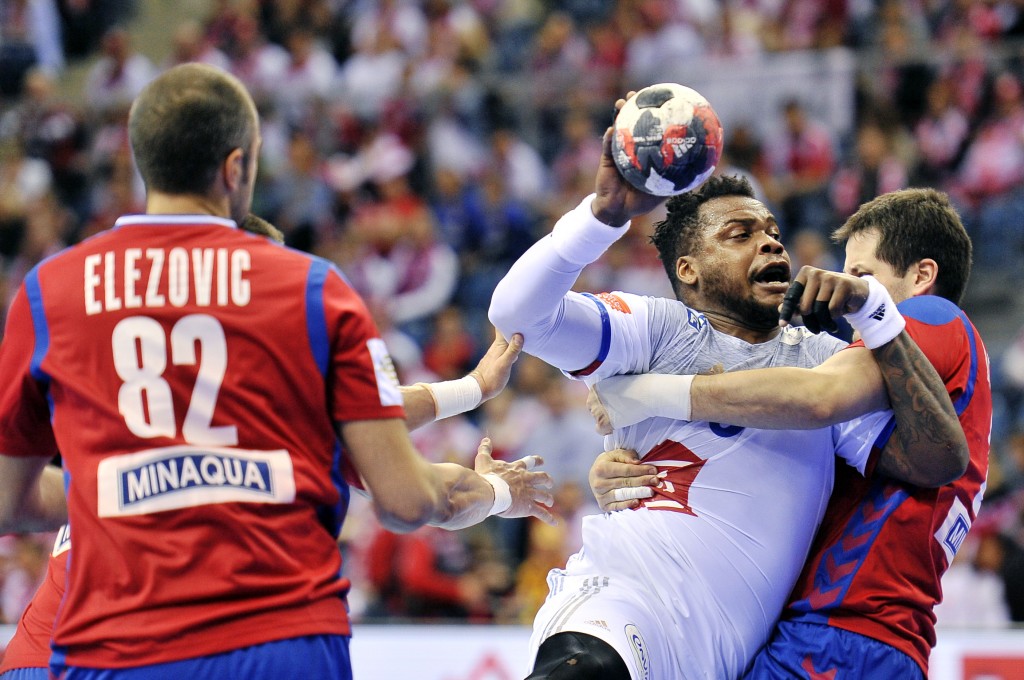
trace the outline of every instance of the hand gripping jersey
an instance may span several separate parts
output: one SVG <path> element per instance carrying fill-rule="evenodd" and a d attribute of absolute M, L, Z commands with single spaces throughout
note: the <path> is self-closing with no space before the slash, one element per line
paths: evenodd
<path fill-rule="evenodd" d="M 970 459 L 966 473 L 957 481 L 936 489 L 920 489 L 877 475 L 865 478 L 840 467 L 837 471 L 835 489 L 813 549 L 784 614 L 787 619 L 826 624 L 864 635 L 891 645 L 913 658 L 927 677 L 928 656 L 936 641 L 933 606 L 941 600 L 941 577 L 960 546 L 980 508 L 987 474 L 992 411 L 988 356 L 980 336 L 961 309 L 942 297 L 920 296 L 901 302 L 898 307 L 907 320 L 907 329 L 946 384 L 969 445 Z"/>
<path fill-rule="evenodd" d="M 349 496 L 340 472 L 343 455 L 333 425 L 339 421 L 402 417 L 401 399 L 387 353 L 364 306 L 339 273 L 326 262 L 238 230 L 230 220 L 191 216 L 134 216 L 119 219 L 115 227 L 45 261 L 30 272 L 12 304 L 0 359 L 0 451 L 15 456 L 63 456 L 75 546 L 68 568 L 68 588 L 56 622 L 53 647 L 71 666 L 124 667 L 189 658 L 305 635 L 350 633 L 344 599 L 347 589 L 335 540 Z"/>
<path fill-rule="evenodd" d="M 889 411 L 833 427 L 801 432 L 759 431 L 724 424 L 650 419 L 616 432 L 605 445 L 635 448 L 644 460 L 668 472 L 663 490 L 639 510 L 588 517 L 583 524 L 583 550 L 548 576 L 550 595 L 535 619 L 532 652 L 550 635 L 569 630 L 591 634 L 613 646 L 627 663 L 634 680 L 673 680 L 738 677 L 766 639 L 803 564 L 832 489 L 836 453 L 860 472 L 892 426 Z M 581 269 L 626 231 L 598 223 L 587 200 L 560 220 L 551 235 L 538 242 L 517 262 L 496 289 L 489 315 L 503 333 L 523 332 L 526 350 L 561 368 L 577 369 L 588 381 L 623 373 L 694 373 L 774 366 L 815 366 L 846 345 L 835 338 L 789 327 L 767 342 L 754 345 L 714 330 L 704 315 L 676 301 L 617 293 L 598 297 L 570 292 Z"/>

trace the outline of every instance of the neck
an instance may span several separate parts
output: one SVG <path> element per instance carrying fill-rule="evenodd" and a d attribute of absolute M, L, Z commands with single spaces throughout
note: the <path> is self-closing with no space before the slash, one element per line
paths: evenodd
<path fill-rule="evenodd" d="M 737 319 L 719 312 L 712 312 L 704 311 L 703 313 L 712 327 L 717 331 L 737 338 L 751 344 L 758 344 L 769 341 L 777 335 L 781 330 L 778 325 L 766 327 L 757 327 L 742 323 Z"/>
<path fill-rule="evenodd" d="M 206 196 L 191 194 L 170 194 L 151 190 L 147 195 L 146 204 L 146 214 L 192 214 L 209 215 L 231 219 L 229 202 L 226 198 L 216 199 Z"/>

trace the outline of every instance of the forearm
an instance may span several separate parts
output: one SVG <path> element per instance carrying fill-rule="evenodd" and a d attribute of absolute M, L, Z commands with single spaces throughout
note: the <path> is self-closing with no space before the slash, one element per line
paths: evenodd
<path fill-rule="evenodd" d="M 928 359 L 907 332 L 903 331 L 893 340 L 871 351 L 879 366 L 896 422 L 896 428 L 882 452 L 877 469 L 888 476 L 923 487 L 937 487 L 959 478 L 967 468 L 969 453 L 966 438 L 944 383 Z"/>
<path fill-rule="evenodd" d="M 427 523 L 450 530 L 456 530 L 475 525 L 488 517 L 495 498 L 494 488 L 480 475 L 474 471 L 460 465 L 448 463 L 439 463 L 431 466 L 440 481 L 442 503 L 436 508 L 434 516 Z"/>
<path fill-rule="evenodd" d="M 400 386 L 405 413 L 405 421 L 407 429 L 411 431 L 434 421 L 436 417 L 436 407 L 434 399 L 428 387 L 422 383 L 409 386 Z"/>
<path fill-rule="evenodd" d="M 48 466 L 44 459 L 18 459 L 0 456 L 0 468 L 4 473 L 5 492 L 0 499 L 0 534 L 48 531 L 55 530 L 67 522 L 67 508 L 62 471 L 54 466 Z"/>
<path fill-rule="evenodd" d="M 884 398 L 879 398 L 874 390 L 857 388 L 846 376 L 836 372 L 791 368 L 771 368 L 741 371 L 710 376 L 695 376 L 691 388 L 691 419 L 727 423 L 731 425 L 764 429 L 814 429 L 845 421 L 873 410 L 884 408 Z"/>

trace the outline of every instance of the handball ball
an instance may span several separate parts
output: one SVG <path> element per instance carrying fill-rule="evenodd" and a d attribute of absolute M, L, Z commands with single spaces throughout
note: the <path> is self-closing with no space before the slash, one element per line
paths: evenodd
<path fill-rule="evenodd" d="M 649 86 L 639 91 L 622 106 L 614 121 L 612 153 L 615 164 L 626 180 L 638 190 L 658 196 L 672 196 L 695 189 L 711 175 L 720 159 L 723 146 L 723 132 L 719 119 L 707 100 L 693 89 L 675 83 L 664 83 Z"/>

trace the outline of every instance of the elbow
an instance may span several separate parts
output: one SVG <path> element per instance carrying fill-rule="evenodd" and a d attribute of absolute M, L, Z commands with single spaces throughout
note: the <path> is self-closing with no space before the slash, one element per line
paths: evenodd
<path fill-rule="evenodd" d="M 386 509 L 378 506 L 377 511 L 378 518 L 382 526 L 389 531 L 400 534 L 409 533 L 427 524 L 433 517 L 433 509 L 425 504 L 420 506 L 396 509 Z"/>
<path fill-rule="evenodd" d="M 447 506 L 436 489 L 424 485 L 418 489 L 408 489 L 398 498 L 394 499 L 390 502 L 379 500 L 375 502 L 375 507 L 379 520 L 384 528 L 395 533 L 408 533 L 437 520 L 437 516 L 443 512 Z"/>
<path fill-rule="evenodd" d="M 507 304 L 501 304 L 502 297 L 500 293 L 502 285 L 499 281 L 498 287 L 496 287 L 488 309 L 488 318 L 492 325 L 500 331 L 504 337 L 509 338 L 516 330 L 514 316 L 513 317 L 511 306 Z"/>
<path fill-rule="evenodd" d="M 944 464 L 935 470 L 935 474 L 928 480 L 929 484 L 921 484 L 929 488 L 937 488 L 956 481 L 966 473 L 969 464 L 970 454 L 968 446 L 965 440 L 961 442 L 950 443 L 943 457 Z"/>
<path fill-rule="evenodd" d="M 967 471 L 970 455 L 969 449 L 965 440 L 961 442 L 950 442 L 933 457 L 933 464 L 925 468 L 917 469 L 913 479 L 907 480 L 916 486 L 924 488 L 938 488 L 956 481 Z"/>

